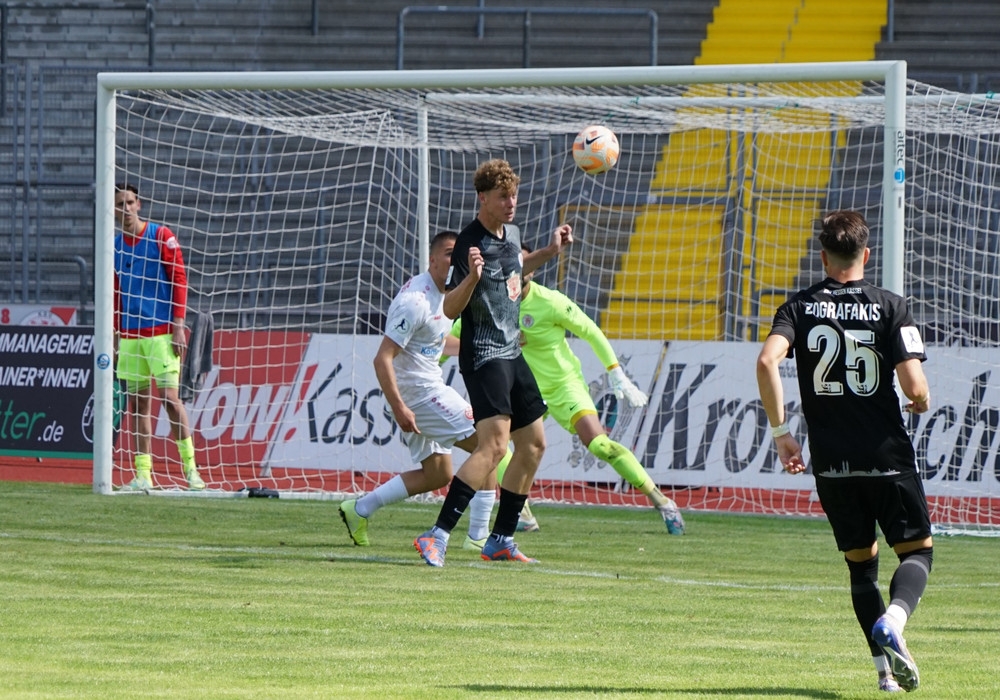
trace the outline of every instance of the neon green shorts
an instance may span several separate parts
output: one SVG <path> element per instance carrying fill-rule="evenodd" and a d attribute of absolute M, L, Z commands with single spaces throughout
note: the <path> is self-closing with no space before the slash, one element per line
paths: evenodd
<path fill-rule="evenodd" d="M 582 378 L 569 378 L 556 387 L 540 387 L 548 408 L 547 415 L 552 417 L 559 425 L 572 434 L 576 433 L 574 425 L 584 415 L 596 415 L 597 411 L 587 385 L 583 382 Z"/>
<path fill-rule="evenodd" d="M 160 388 L 179 388 L 180 359 L 174 352 L 170 333 L 147 338 L 122 338 L 119 343 L 116 372 L 119 379 L 124 380 L 130 392 L 147 387 L 152 377 Z"/>

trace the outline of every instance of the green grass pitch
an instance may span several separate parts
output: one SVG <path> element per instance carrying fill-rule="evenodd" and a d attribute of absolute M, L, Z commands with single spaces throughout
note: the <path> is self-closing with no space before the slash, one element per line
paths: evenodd
<path fill-rule="evenodd" d="M 412 548 L 412 538 L 433 523 L 438 506 L 404 503 L 381 510 L 370 523 L 371 548 L 352 547 L 332 502 L 309 501 L 97 496 L 80 486 L 0 483 L 0 667 L 0 698 L 392 698 L 409 699 L 746 698 L 826 700 L 879 697 L 874 670 L 851 609 L 845 567 L 825 521 L 688 513 L 688 535 L 671 538 L 652 510 L 535 506 L 542 531 L 517 536 L 523 551 L 541 560 L 536 566 L 484 562 L 460 547 L 466 522 L 460 523 L 444 569 L 426 567 Z M 934 569 L 923 601 L 906 629 L 907 642 L 922 672 L 915 698 L 1000 698 L 1000 539 L 957 537 L 936 539 Z M 896 557 L 883 548 L 881 584 L 886 591 Z"/>

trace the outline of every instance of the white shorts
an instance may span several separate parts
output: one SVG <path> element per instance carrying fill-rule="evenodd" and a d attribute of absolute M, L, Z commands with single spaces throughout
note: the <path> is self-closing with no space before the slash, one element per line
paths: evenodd
<path fill-rule="evenodd" d="M 405 441 L 409 448 L 413 462 L 418 463 L 433 454 L 450 454 L 454 443 L 470 436 L 475 432 L 472 410 L 467 401 L 450 386 L 444 385 L 439 396 L 419 405 L 410 407 L 414 414 L 416 423 L 421 433 L 404 433 Z"/>

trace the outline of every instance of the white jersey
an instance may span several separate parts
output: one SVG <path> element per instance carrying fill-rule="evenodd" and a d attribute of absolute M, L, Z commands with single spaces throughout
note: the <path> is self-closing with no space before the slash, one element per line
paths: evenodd
<path fill-rule="evenodd" d="M 439 362 L 444 348 L 445 337 L 449 334 L 452 322 L 443 312 L 444 293 L 439 290 L 429 272 L 424 272 L 412 278 L 404 285 L 391 303 L 387 316 L 385 335 L 403 349 L 395 358 L 393 364 L 401 397 L 407 405 L 413 407 L 440 395 L 444 382 Z"/>

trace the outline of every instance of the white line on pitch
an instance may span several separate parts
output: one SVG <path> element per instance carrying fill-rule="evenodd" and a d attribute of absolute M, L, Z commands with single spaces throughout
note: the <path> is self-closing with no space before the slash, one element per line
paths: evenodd
<path fill-rule="evenodd" d="M 347 554 L 339 552 L 303 552 L 301 546 L 256 547 L 197 545 L 128 540 L 104 540 L 37 534 L 0 533 L 0 539 L 5 539 L 91 545 L 215 553 L 253 554 L 275 556 L 287 555 L 299 559 L 313 558 L 318 561 L 366 562 L 392 564 L 419 564 L 417 557 L 400 557 L 365 554 Z M 448 568 L 460 568 L 493 569 L 512 566 L 515 571 L 565 577 L 576 577 L 631 581 L 652 581 L 676 586 L 709 587 L 765 591 L 843 591 L 843 586 L 820 586 L 805 584 L 753 584 L 723 580 L 700 580 L 666 576 L 629 576 L 600 571 L 559 569 L 541 565 L 517 565 L 460 560 L 448 563 Z M 1000 582 L 984 582 L 980 583 L 933 583 L 934 588 L 959 589 L 1000 588 Z M 322 546 L 316 545 L 313 549 L 322 550 Z"/>

